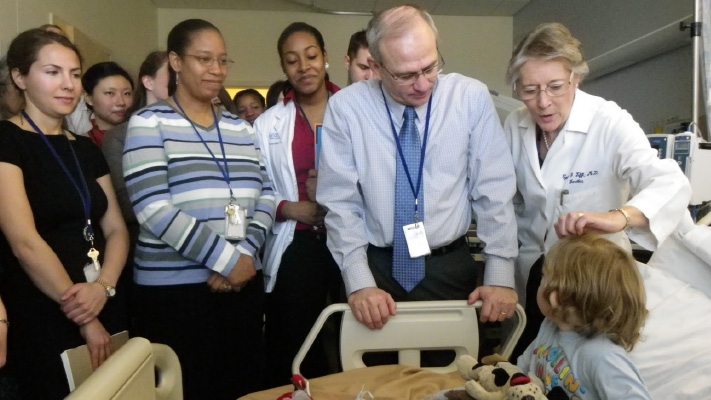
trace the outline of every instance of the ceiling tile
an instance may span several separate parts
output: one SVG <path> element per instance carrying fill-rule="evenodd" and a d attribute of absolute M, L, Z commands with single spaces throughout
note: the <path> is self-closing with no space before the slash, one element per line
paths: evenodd
<path fill-rule="evenodd" d="M 497 7 L 490 15 L 495 16 L 511 16 L 515 15 L 515 14 L 529 3 L 529 0 L 502 0 Z"/>
<path fill-rule="evenodd" d="M 390 8 L 403 5 L 404 2 L 400 0 L 377 0 L 375 7 L 375 11 L 381 11 L 386 10 Z M 430 12 L 430 10 L 434 9 L 440 1 L 438 0 L 413 0 L 406 3 L 410 4 L 414 4 L 419 6 Z"/>
<path fill-rule="evenodd" d="M 431 13 L 438 15 L 488 15 L 495 10 L 498 5 L 502 0 L 442 0 Z"/>
<path fill-rule="evenodd" d="M 365 12 L 369 13 L 373 11 L 376 4 L 376 0 L 363 0 L 359 1 L 343 0 L 313 0 L 315 7 L 321 9 L 333 12 Z"/>
<path fill-rule="evenodd" d="M 329 12 L 367 12 L 380 11 L 404 4 L 404 0 L 362 0 L 358 1 L 348 0 L 151 0 L 153 4 L 160 8 L 227 9 L 276 11 Z M 511 16 L 527 4 L 530 0 L 412 0 L 408 2 L 422 7 L 433 15 Z"/>

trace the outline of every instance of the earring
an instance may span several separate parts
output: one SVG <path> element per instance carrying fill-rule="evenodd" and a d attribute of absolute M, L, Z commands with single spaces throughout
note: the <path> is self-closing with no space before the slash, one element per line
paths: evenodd
<path fill-rule="evenodd" d="M 327 61 L 325 64 L 325 68 L 328 69 L 330 65 L 329 64 Z"/>
<path fill-rule="evenodd" d="M 176 73 L 175 81 L 175 85 L 177 86 L 179 82 L 177 74 Z"/>

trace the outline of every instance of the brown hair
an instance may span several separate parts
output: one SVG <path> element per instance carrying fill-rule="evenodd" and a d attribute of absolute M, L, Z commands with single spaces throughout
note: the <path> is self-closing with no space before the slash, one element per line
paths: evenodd
<path fill-rule="evenodd" d="M 168 56 L 166 51 L 153 51 L 147 55 L 140 67 L 139 72 L 136 89 L 134 95 L 134 102 L 127 112 L 128 116 L 148 105 L 147 102 L 147 90 L 143 82 L 143 77 L 148 76 L 155 78 L 161 67 L 168 62 Z"/>
<path fill-rule="evenodd" d="M 569 30 L 563 25 L 559 23 L 545 23 L 539 25 L 527 34 L 518 44 L 513 51 L 507 71 L 507 80 L 509 84 L 517 82 L 520 77 L 520 69 L 528 60 L 546 60 L 561 59 L 567 67 L 582 79 L 587 75 L 589 69 L 584 57 L 580 41 L 573 37 Z"/>
<path fill-rule="evenodd" d="M 368 44 L 365 30 L 361 30 L 354 33 L 350 38 L 348 47 L 347 52 L 348 57 L 352 60 L 356 58 L 359 50 L 363 48 L 368 49 Z"/>
<path fill-rule="evenodd" d="M 553 293 L 557 293 L 558 304 L 552 307 L 551 312 L 555 318 L 569 325 L 578 333 L 589 338 L 603 333 L 615 343 L 630 351 L 640 338 L 640 332 L 648 313 L 645 307 L 646 297 L 643 283 L 634 259 L 628 252 L 606 239 L 596 235 L 587 234 L 578 237 L 566 238 L 554 245 L 547 255 L 543 269 L 544 276 L 541 285 L 543 297 L 549 299 Z"/>
<path fill-rule="evenodd" d="M 66 37 L 56 33 L 36 28 L 21 32 L 11 43 L 7 55 L 7 64 L 10 71 L 17 69 L 22 76 L 29 74 L 31 65 L 37 60 L 39 52 L 44 46 L 52 44 L 59 44 L 73 51 L 77 56 L 81 65 L 82 59 L 81 55 L 76 46 L 69 41 Z"/>
<path fill-rule="evenodd" d="M 270 86 L 267 93 L 266 102 L 266 109 L 270 108 L 276 104 L 280 95 L 284 95 L 287 88 L 288 82 L 284 80 L 277 80 Z"/>

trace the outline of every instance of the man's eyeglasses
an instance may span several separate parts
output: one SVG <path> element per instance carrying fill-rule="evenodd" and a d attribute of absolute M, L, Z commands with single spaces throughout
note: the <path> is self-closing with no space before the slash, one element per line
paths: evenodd
<path fill-rule="evenodd" d="M 220 67 L 228 67 L 235 62 L 227 57 L 213 57 L 198 55 L 185 54 L 184 56 L 192 57 L 196 59 L 201 66 L 208 68 L 212 66 L 216 61 Z"/>
<path fill-rule="evenodd" d="M 438 52 L 439 56 L 439 61 L 422 70 L 417 72 L 394 74 L 387 69 L 383 64 L 381 64 L 382 68 L 394 79 L 397 85 L 407 85 L 414 84 L 419 78 L 422 74 L 426 79 L 431 80 L 438 74 L 442 72 L 445 62 L 442 56 Z"/>
<path fill-rule="evenodd" d="M 520 100 L 525 100 L 523 101 L 531 100 L 537 97 L 541 91 L 545 91 L 546 94 L 551 97 L 558 97 L 564 95 L 569 85 L 572 84 L 574 73 L 572 70 L 568 82 L 561 80 L 551 82 L 544 87 L 537 85 L 530 85 L 518 87 L 517 88 L 514 82 L 514 90 Z"/>

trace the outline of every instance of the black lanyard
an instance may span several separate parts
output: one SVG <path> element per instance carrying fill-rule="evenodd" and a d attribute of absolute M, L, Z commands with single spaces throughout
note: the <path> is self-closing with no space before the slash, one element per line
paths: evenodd
<path fill-rule="evenodd" d="M 211 106 L 215 126 L 217 130 L 219 143 L 222 151 L 224 167 L 222 166 L 201 135 L 192 120 L 187 115 L 179 103 L 175 95 L 172 96 L 173 100 L 188 121 L 203 144 L 213 159 L 221 173 L 228 187 L 230 195 L 230 200 L 231 204 L 235 200 L 232 189 L 230 185 L 230 179 L 227 158 L 217 117 L 213 107 Z"/>
<path fill-rule="evenodd" d="M 421 153 L 418 177 L 417 186 L 414 185 L 404 156 L 398 134 L 393 121 L 381 83 L 380 87 L 391 126 L 392 131 L 397 145 L 399 156 L 401 159 L 412 191 L 415 199 L 415 211 L 417 214 L 417 200 L 421 187 L 423 167 L 424 163 L 426 146 L 427 145 L 428 133 L 431 111 L 432 100 L 434 93 L 432 92 L 429 98 L 426 116 L 425 132 L 423 138 L 423 142 L 421 148 Z"/>
<path fill-rule="evenodd" d="M 69 179 L 79 195 L 82 201 L 85 217 L 87 222 L 83 232 L 84 238 L 87 242 L 91 242 L 93 247 L 94 233 L 90 217 L 91 213 L 91 199 L 88 187 L 81 168 L 78 159 L 68 138 L 67 142 L 80 178 L 81 186 L 72 175 L 52 145 L 41 130 L 23 109 L 22 115 L 39 135 L 47 146 Z"/>

